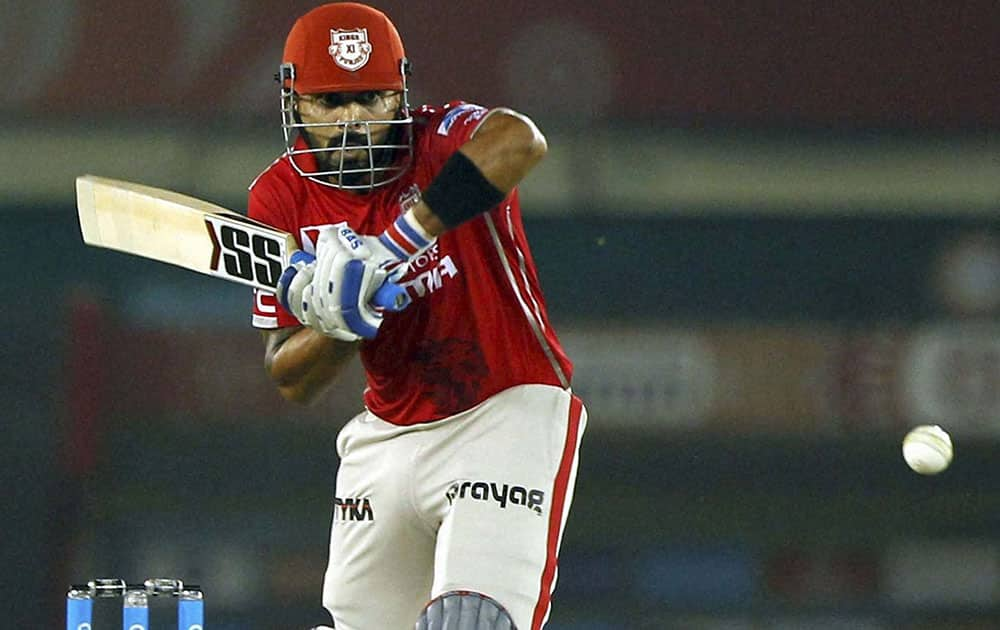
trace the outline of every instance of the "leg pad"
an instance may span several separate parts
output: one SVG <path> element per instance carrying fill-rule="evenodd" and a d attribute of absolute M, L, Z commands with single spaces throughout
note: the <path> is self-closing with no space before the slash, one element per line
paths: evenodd
<path fill-rule="evenodd" d="M 416 623 L 415 630 L 517 630 L 511 616 L 497 601 L 486 595 L 470 591 L 450 591 L 439 596 L 429 602 Z"/>

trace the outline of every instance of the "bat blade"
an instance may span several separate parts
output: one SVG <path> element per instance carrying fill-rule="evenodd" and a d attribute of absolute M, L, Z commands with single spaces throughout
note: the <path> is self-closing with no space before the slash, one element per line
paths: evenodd
<path fill-rule="evenodd" d="M 273 291 L 297 246 L 294 237 L 288 233 L 212 203 L 175 192 L 130 182 L 84 174 L 76 179 L 78 215 L 83 240 L 89 245 L 123 252 L 159 261 L 257 288 Z M 378 289 L 372 299 L 374 305 L 393 311 L 403 310 L 410 302 L 405 288 L 386 282 Z"/>
<path fill-rule="evenodd" d="M 298 248 L 291 235 L 214 204 L 178 193 L 130 182 L 86 175 L 76 179 L 78 212 L 82 236 L 87 244 L 129 253 L 260 288 L 273 290 L 290 256 Z"/>

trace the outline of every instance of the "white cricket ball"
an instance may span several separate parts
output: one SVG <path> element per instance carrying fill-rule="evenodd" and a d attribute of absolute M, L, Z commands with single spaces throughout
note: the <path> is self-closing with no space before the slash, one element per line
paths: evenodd
<path fill-rule="evenodd" d="M 938 425 L 922 425 L 914 428 L 905 436 L 902 446 L 903 457 L 912 470 L 922 475 L 933 475 L 941 472 L 947 468 L 953 459 L 953 445 L 949 434 Z"/>

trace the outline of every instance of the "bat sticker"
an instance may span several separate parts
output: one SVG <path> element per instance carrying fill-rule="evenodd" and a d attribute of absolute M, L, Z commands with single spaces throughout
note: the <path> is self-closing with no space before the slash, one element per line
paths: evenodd
<path fill-rule="evenodd" d="M 284 238 L 254 225 L 214 215 L 205 215 L 205 222 L 213 245 L 210 265 L 211 273 L 240 282 L 256 286 L 263 285 L 275 288 L 282 272 L 284 256 Z"/>

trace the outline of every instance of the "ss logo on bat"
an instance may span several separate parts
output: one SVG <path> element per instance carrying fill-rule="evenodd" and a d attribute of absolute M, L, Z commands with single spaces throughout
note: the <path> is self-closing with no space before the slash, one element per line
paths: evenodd
<path fill-rule="evenodd" d="M 283 270 L 283 243 L 281 239 L 266 231 L 256 229 L 251 225 L 244 225 L 214 217 L 206 217 L 206 223 L 213 241 L 213 252 L 210 266 L 211 273 L 253 285 L 275 287 Z"/>

